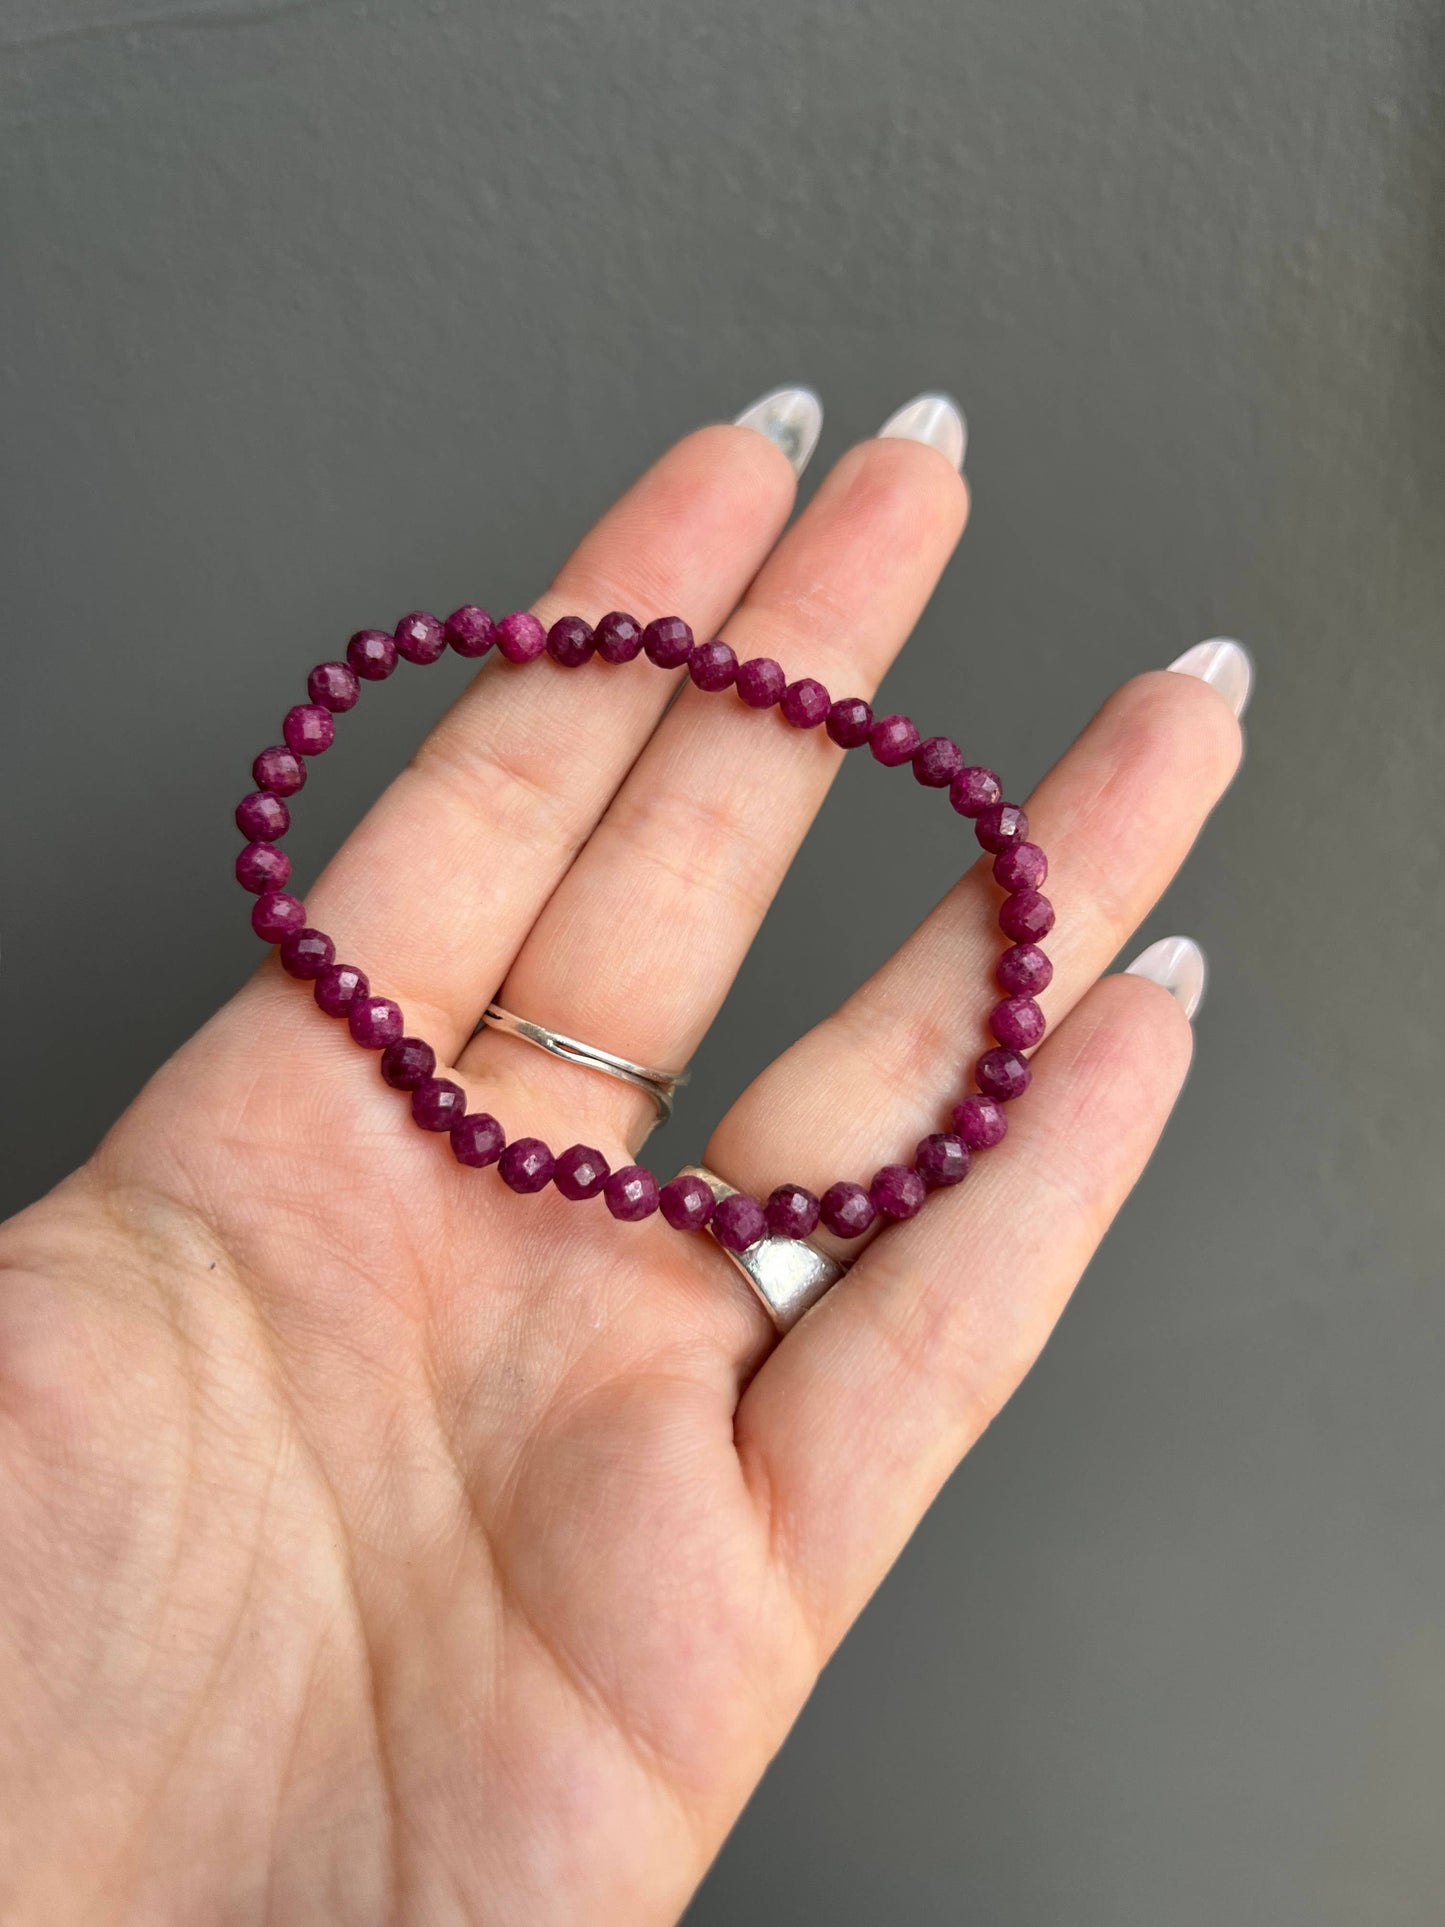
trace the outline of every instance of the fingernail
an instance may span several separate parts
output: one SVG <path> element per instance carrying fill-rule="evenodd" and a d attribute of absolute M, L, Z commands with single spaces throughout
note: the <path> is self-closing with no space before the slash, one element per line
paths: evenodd
<path fill-rule="evenodd" d="M 1206 960 L 1200 946 L 1191 939 L 1182 935 L 1162 939 L 1150 945 L 1127 966 L 1125 973 L 1146 978 L 1162 986 L 1175 998 L 1188 1018 L 1193 1019 L 1203 1001 L 1207 978 Z"/>
<path fill-rule="evenodd" d="M 917 396 L 897 410 L 877 432 L 879 438 L 911 439 L 935 448 L 958 470 L 962 469 L 967 442 L 967 426 L 962 411 L 950 397 L 940 392 Z"/>
<path fill-rule="evenodd" d="M 1186 651 L 1167 667 L 1172 671 L 1195 677 L 1212 685 L 1225 697 L 1237 718 L 1242 716 L 1250 698 L 1253 680 L 1253 668 L 1250 656 L 1241 644 L 1231 639 L 1218 638 L 1198 643 Z"/>
<path fill-rule="evenodd" d="M 779 446 L 798 475 L 802 474 L 816 447 L 820 435 L 823 417 L 822 403 L 814 392 L 803 387 L 784 387 L 765 394 L 742 411 L 735 419 L 736 424 L 756 430 Z"/>

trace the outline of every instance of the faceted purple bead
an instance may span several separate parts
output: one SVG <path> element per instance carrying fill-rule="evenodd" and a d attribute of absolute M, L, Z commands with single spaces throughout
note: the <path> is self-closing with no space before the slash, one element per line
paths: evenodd
<path fill-rule="evenodd" d="M 277 745 L 265 749 L 258 754 L 252 766 L 253 779 L 259 789 L 281 796 L 291 795 L 303 788 L 307 777 L 305 764 L 293 750 L 283 745 Z"/>
<path fill-rule="evenodd" d="M 313 756 L 321 754 L 333 744 L 335 737 L 335 724 L 330 710 L 320 704 L 308 703 L 291 707 L 283 720 L 283 736 L 286 744 L 296 755 Z"/>
<path fill-rule="evenodd" d="M 1001 1103 L 991 1095 L 979 1094 L 967 1097 L 953 1108 L 952 1121 L 956 1132 L 971 1151 L 987 1149 L 1000 1142 L 1007 1132 L 1007 1118 Z"/>
<path fill-rule="evenodd" d="M 969 1150 L 961 1135 L 954 1133 L 936 1133 L 926 1137 L 918 1144 L 913 1165 L 929 1189 L 951 1187 L 962 1181 L 969 1167 Z"/>
<path fill-rule="evenodd" d="M 610 1174 L 610 1166 L 601 1152 L 585 1145 L 576 1144 L 558 1154 L 555 1162 L 554 1183 L 559 1193 L 570 1201 L 578 1202 L 592 1199 L 602 1191 Z"/>
<path fill-rule="evenodd" d="M 823 1195 L 820 1204 L 821 1220 L 827 1229 L 839 1238 L 850 1239 L 862 1235 L 873 1223 L 877 1215 L 877 1209 L 868 1191 L 856 1183 L 841 1181 L 831 1186 Z"/>
<path fill-rule="evenodd" d="M 759 656 L 740 663 L 736 675 L 735 684 L 738 695 L 747 706 L 756 709 L 768 708 L 779 702 L 787 686 L 786 674 L 774 659 Z"/>
<path fill-rule="evenodd" d="M 505 1134 L 499 1122 L 488 1113 L 467 1113 L 452 1125 L 450 1135 L 452 1153 L 458 1162 L 470 1168 L 483 1168 L 497 1161 L 505 1147 Z"/>
<path fill-rule="evenodd" d="M 767 1221 L 763 1206 L 752 1196 L 738 1192 L 729 1194 L 716 1204 L 711 1219 L 711 1231 L 725 1249 L 737 1253 L 748 1250 L 767 1233 Z"/>
<path fill-rule="evenodd" d="M 316 665 L 309 673 L 307 687 L 310 701 L 332 712 L 350 711 L 359 698 L 359 680 L 355 672 L 346 662 L 328 661 Z"/>
<path fill-rule="evenodd" d="M 437 617 L 425 611 L 415 611 L 403 616 L 396 626 L 394 637 L 399 654 L 412 663 L 425 666 L 436 662 L 446 650 L 447 641 L 444 625 Z"/>
<path fill-rule="evenodd" d="M 284 937 L 280 946 L 280 960 L 287 974 L 298 980 L 316 980 L 334 960 L 335 948 L 333 941 L 325 932 L 312 927 L 304 926 Z"/>
<path fill-rule="evenodd" d="M 318 1007 L 331 1016 L 339 1018 L 346 1016 L 354 1002 L 368 994 L 369 981 L 365 973 L 357 967 L 348 964 L 332 962 L 318 973 L 313 994 Z"/>
<path fill-rule="evenodd" d="M 594 652 L 593 630 L 589 624 L 575 616 L 564 616 L 552 624 L 547 636 L 547 653 L 562 667 L 580 667 L 590 660 Z"/>
<path fill-rule="evenodd" d="M 346 661 L 360 679 L 368 681 L 383 681 L 395 671 L 399 659 L 395 638 L 388 633 L 377 629 L 366 629 L 354 633 L 347 644 Z"/>
<path fill-rule="evenodd" d="M 258 895 L 283 889 L 291 874 L 291 862 L 285 852 L 272 843 L 256 841 L 246 845 L 238 854 L 235 864 L 236 879 L 244 889 Z"/>
<path fill-rule="evenodd" d="M 657 666 L 664 669 L 679 668 L 688 661 L 694 646 L 693 631 L 684 620 L 675 616 L 659 617 L 649 623 L 643 633 L 643 646 L 649 659 Z"/>
<path fill-rule="evenodd" d="M 999 1003 L 990 1015 L 989 1022 L 990 1031 L 1000 1044 L 1017 1051 L 1030 1050 L 1042 1040 L 1046 1027 L 1046 1020 L 1040 1007 L 1030 996 L 1014 996 Z"/>
<path fill-rule="evenodd" d="M 941 788 L 950 786 L 963 770 L 962 754 L 957 744 L 947 737 L 935 736 L 922 742 L 912 758 L 914 774 L 919 783 L 929 787 Z"/>
<path fill-rule="evenodd" d="M 662 1214 L 668 1224 L 677 1230 L 700 1230 L 708 1224 L 714 1212 L 714 1194 L 705 1180 L 694 1174 L 684 1173 L 661 1187 L 659 1203 Z"/>
<path fill-rule="evenodd" d="M 604 1203 L 613 1217 L 622 1222 L 639 1222 L 658 1210 L 661 1190 L 653 1173 L 645 1167 L 634 1164 L 622 1167 L 608 1177 L 603 1187 Z"/>
<path fill-rule="evenodd" d="M 706 693 L 718 693 L 732 687 L 735 680 L 738 664 L 735 651 L 724 641 L 716 640 L 696 646 L 688 662 L 689 675 L 694 684 Z"/>
<path fill-rule="evenodd" d="M 870 1186 L 870 1194 L 879 1215 L 894 1221 L 909 1219 L 917 1213 L 925 1201 L 927 1188 L 920 1173 L 909 1165 L 892 1165 L 881 1168 L 875 1175 Z"/>
<path fill-rule="evenodd" d="M 1004 1102 L 1017 1098 L 1026 1090 L 1031 1080 L 1032 1072 L 1026 1060 L 1011 1048 L 1001 1047 L 984 1052 L 975 1066 L 975 1078 L 983 1095 L 995 1097 Z"/>
<path fill-rule="evenodd" d="M 781 711 L 786 721 L 794 727 L 810 729 L 822 724 L 829 712 L 831 700 L 825 687 L 814 678 L 802 678 L 790 684 L 785 688 L 780 704 Z"/>
<path fill-rule="evenodd" d="M 1047 988 L 1053 977 L 1053 968 L 1050 958 L 1035 944 L 1025 941 L 1002 953 L 997 965 L 995 975 L 999 987 L 1010 995 L 1035 996 Z"/>
<path fill-rule="evenodd" d="M 855 697 L 845 697 L 832 702 L 825 721 L 827 733 L 833 742 L 843 749 L 859 747 L 868 742 L 873 724 L 873 712 L 870 704 L 863 699 Z"/>
<path fill-rule="evenodd" d="M 1028 819 L 1021 807 L 1005 802 L 991 804 L 979 814 L 975 827 L 976 839 L 985 850 L 999 854 L 1011 844 L 1026 840 L 1028 832 Z"/>
<path fill-rule="evenodd" d="M 1006 898 L 999 910 L 998 921 L 1002 932 L 1016 943 L 1037 941 L 1048 934 L 1055 922 L 1055 912 L 1050 900 L 1035 890 L 1024 890 Z"/>
<path fill-rule="evenodd" d="M 502 1179 L 514 1192 L 529 1194 L 541 1191 L 552 1179 L 556 1161 L 545 1142 L 533 1137 L 524 1137 L 510 1142 L 499 1156 L 498 1167 Z"/>
<path fill-rule="evenodd" d="M 497 646 L 503 657 L 516 664 L 525 664 L 534 660 L 544 652 L 546 645 L 546 631 L 537 617 L 527 611 L 515 611 L 503 617 L 496 625 Z"/>
<path fill-rule="evenodd" d="M 596 653 L 609 664 L 622 664 L 633 660 L 641 653 L 643 632 L 641 625 L 631 615 L 621 611 L 614 611 L 600 618 L 594 633 Z"/>
<path fill-rule="evenodd" d="M 252 913 L 251 922 L 255 934 L 267 943 L 279 943 L 287 934 L 306 926 L 305 905 L 294 896 L 280 892 L 269 892 L 258 897 Z"/>
<path fill-rule="evenodd" d="M 765 1212 L 768 1230 L 772 1235 L 793 1239 L 807 1238 L 816 1229 L 820 1216 L 820 1201 L 813 1193 L 796 1184 L 784 1184 L 774 1190 L 767 1201 Z"/>
<path fill-rule="evenodd" d="M 433 1076 L 425 1079 L 411 1092 L 411 1116 L 420 1128 L 434 1132 L 448 1131 L 466 1114 L 466 1094 L 454 1081 Z"/>
<path fill-rule="evenodd" d="M 403 1017 L 399 1006 L 391 999 L 369 995 L 355 998 L 348 1008 L 347 1017 L 351 1036 L 362 1047 L 381 1050 L 403 1035 Z"/>
<path fill-rule="evenodd" d="M 456 654 L 466 659 L 475 659 L 483 656 L 493 647 L 496 640 L 496 627 L 490 614 L 478 605 L 462 605 L 445 620 L 444 631 L 447 643 Z"/>
<path fill-rule="evenodd" d="M 255 791 L 243 798 L 235 810 L 235 821 L 243 836 L 252 841 L 273 842 L 285 835 L 290 826 L 290 813 L 286 804 L 280 797 L 269 791 Z"/>
<path fill-rule="evenodd" d="M 1046 879 L 1048 868 L 1047 858 L 1041 846 L 1025 840 L 1010 845 L 997 855 L 992 867 L 995 880 L 1006 890 L 1013 892 L 1038 889 Z"/>
<path fill-rule="evenodd" d="M 870 747 L 876 760 L 886 767 L 897 767 L 911 760 L 920 745 L 920 736 L 915 724 L 907 717 L 896 713 L 875 720 L 869 738 Z"/>
<path fill-rule="evenodd" d="M 402 1091 L 414 1091 L 435 1073 L 436 1059 L 434 1049 L 421 1038 L 403 1036 L 385 1047 L 380 1060 L 380 1075 L 389 1086 Z"/>
<path fill-rule="evenodd" d="M 1001 784 L 995 773 L 983 767 L 969 766 L 961 770 L 950 785 L 950 802 L 955 811 L 966 817 L 976 818 L 985 810 L 998 804 L 1002 798 Z"/>

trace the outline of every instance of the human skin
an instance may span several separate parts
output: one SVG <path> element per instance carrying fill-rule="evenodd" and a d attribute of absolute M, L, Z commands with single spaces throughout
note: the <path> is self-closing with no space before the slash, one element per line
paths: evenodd
<path fill-rule="evenodd" d="M 159 1071 L 84 1166 L 0 1233 L 0 1920 L 29 1923 L 380 1922 L 647 1927 L 676 1920 L 831 1654 L 940 1486 L 1021 1380 L 1156 1141 L 1188 1068 L 1191 1026 L 1164 987 L 1103 972 L 1160 895 L 1237 766 L 1241 735 L 1230 703 L 1197 676 L 1150 671 L 1115 693 L 1027 803 L 1058 912 L 1047 1036 L 1006 1140 L 918 1217 L 869 1242 L 845 1280 L 782 1342 L 712 1241 L 507 1188 L 457 1165 L 274 957 Z M 306 895 L 309 910 L 466 1083 L 472 1105 L 560 1146 L 580 1139 L 627 1163 L 652 1117 L 647 1098 L 473 1026 L 489 998 L 644 1063 L 684 1063 L 704 1034 L 842 757 L 825 739 L 688 688 L 648 664 L 567 671 L 544 659 L 526 668 L 489 662 Z M 846 453 L 790 529 L 795 477 L 779 447 L 749 427 L 720 426 L 679 442 L 621 499 L 567 561 L 537 613 L 669 612 L 841 692 L 869 694 L 911 630 L 965 524 L 966 485 L 934 446 L 875 438 Z M 977 865 L 846 1005 L 764 1071 L 716 1128 L 705 1162 L 744 1190 L 867 1174 L 946 1116 L 989 1009 L 997 888 Z"/>

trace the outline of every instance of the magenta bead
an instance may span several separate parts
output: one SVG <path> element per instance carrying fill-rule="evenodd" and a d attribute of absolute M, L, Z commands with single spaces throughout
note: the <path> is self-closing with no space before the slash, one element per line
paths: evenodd
<path fill-rule="evenodd" d="M 290 812 L 285 802 L 272 792 L 262 790 L 253 792 L 242 799 L 235 810 L 235 821 L 243 836 L 252 841 L 273 842 L 286 834 L 290 826 Z"/>
<path fill-rule="evenodd" d="M 352 1004 L 369 993 L 369 980 L 364 972 L 352 965 L 333 962 L 321 969 L 316 979 L 313 995 L 318 1007 L 331 1016 L 339 1018 L 347 1016 Z"/>
<path fill-rule="evenodd" d="M 807 1238 L 816 1229 L 820 1216 L 820 1200 L 808 1190 L 796 1184 L 783 1184 L 770 1193 L 765 1209 L 767 1228 L 772 1235 L 792 1239 Z"/>
<path fill-rule="evenodd" d="M 450 1141 L 453 1155 L 459 1163 L 470 1168 L 483 1168 L 497 1161 L 505 1147 L 505 1134 L 499 1122 L 488 1113 L 467 1113 L 451 1126 Z"/>
<path fill-rule="evenodd" d="M 436 1057 L 433 1048 L 421 1038 L 402 1036 L 386 1046 L 380 1058 L 380 1073 L 385 1082 L 394 1089 L 412 1092 L 433 1076 L 436 1066 Z"/>
<path fill-rule="evenodd" d="M 668 1224 L 677 1230 L 700 1230 L 709 1223 L 715 1207 L 713 1191 L 703 1179 L 693 1174 L 684 1173 L 661 1187 L 659 1201 L 662 1214 Z"/>
<path fill-rule="evenodd" d="M 954 1129 L 971 1151 L 982 1150 L 992 1147 L 1002 1140 L 1008 1129 L 1006 1114 L 1001 1103 L 991 1095 L 980 1094 L 967 1097 L 954 1107 L 952 1118 Z"/>
<path fill-rule="evenodd" d="M 330 710 L 316 702 L 292 706 L 283 720 L 283 735 L 286 745 L 296 754 L 302 756 L 317 756 L 331 746 L 335 738 L 335 724 Z"/>
<path fill-rule="evenodd" d="M 845 750 L 859 747 L 869 741 L 873 723 L 873 712 L 870 704 L 861 698 L 847 697 L 832 702 L 825 721 L 827 733 L 833 742 Z"/>
<path fill-rule="evenodd" d="M 590 1200 L 602 1192 L 610 1173 L 610 1166 L 600 1150 L 580 1144 L 575 1144 L 557 1155 L 553 1181 L 558 1192 L 570 1201 L 577 1202 Z"/>
<path fill-rule="evenodd" d="M 1015 943 L 1036 942 L 1050 932 L 1055 923 L 1055 912 L 1050 900 L 1035 890 L 1024 890 L 1005 899 L 999 910 L 998 920 L 1000 929 Z"/>
<path fill-rule="evenodd" d="M 877 1215 L 877 1209 L 868 1191 L 856 1183 L 842 1181 L 831 1186 L 820 1199 L 820 1216 L 825 1227 L 841 1239 L 857 1238 L 870 1228 Z"/>
<path fill-rule="evenodd" d="M 377 629 L 366 629 L 354 633 L 348 642 L 346 653 L 347 663 L 361 680 L 377 682 L 387 679 L 395 670 L 399 660 L 396 642 L 392 635 Z"/>
<path fill-rule="evenodd" d="M 403 616 L 396 626 L 394 637 L 399 654 L 412 663 L 424 666 L 435 663 L 445 651 L 447 642 L 444 626 L 436 616 L 423 611 L 414 611 Z"/>
<path fill-rule="evenodd" d="M 258 895 L 283 889 L 291 873 L 291 862 L 286 853 L 271 842 L 251 842 L 238 853 L 235 864 L 235 877 L 244 889 Z"/>
<path fill-rule="evenodd" d="M 679 617 L 667 616 L 652 620 L 643 631 L 643 647 L 649 659 L 659 668 L 670 669 L 681 667 L 688 661 L 694 646 L 693 632 L 688 624 Z"/>
<path fill-rule="evenodd" d="M 539 1192 L 552 1180 L 556 1162 L 544 1141 L 529 1136 L 512 1141 L 503 1150 L 498 1161 L 498 1170 L 502 1179 L 515 1193 L 528 1194 Z"/>
<path fill-rule="evenodd" d="M 1028 832 L 1028 819 L 1021 807 L 1004 802 L 992 804 L 979 814 L 975 827 L 976 839 L 985 850 L 998 854 L 1012 844 L 1026 840 Z"/>
<path fill-rule="evenodd" d="M 983 767 L 971 766 L 961 770 L 950 785 L 949 798 L 953 809 L 967 818 L 975 818 L 1002 801 L 1002 786 L 995 773 Z"/>
<path fill-rule="evenodd" d="M 306 769 L 301 757 L 288 747 L 277 745 L 265 749 L 257 755 L 252 767 L 252 775 L 258 789 L 283 797 L 298 792 L 306 783 Z"/>
<path fill-rule="evenodd" d="M 527 611 L 515 611 L 503 617 L 496 625 L 497 647 L 502 656 L 515 664 L 529 663 L 541 655 L 546 647 L 546 631 L 536 616 Z"/>
<path fill-rule="evenodd" d="M 916 1148 L 913 1167 L 929 1189 L 952 1187 L 962 1181 L 969 1167 L 969 1150 L 961 1135 L 956 1133 L 935 1133 L 924 1138 Z"/>
<path fill-rule="evenodd" d="M 983 1095 L 997 1098 L 1004 1103 L 1021 1096 L 1031 1081 L 1032 1073 L 1028 1062 L 1012 1048 L 1001 1047 L 984 1052 L 975 1066 L 975 1078 Z"/>
<path fill-rule="evenodd" d="M 996 882 L 1007 891 L 1014 892 L 1038 889 L 1046 878 L 1048 870 L 1047 858 L 1041 846 L 1025 840 L 1010 845 L 996 856 L 992 869 Z"/>
<path fill-rule="evenodd" d="M 737 669 L 735 683 L 737 693 L 746 705 L 755 709 L 765 709 L 778 703 L 783 695 L 787 685 L 787 679 L 780 665 L 773 658 L 757 657 L 742 662 Z"/>
<path fill-rule="evenodd" d="M 825 687 L 814 678 L 802 678 L 786 686 L 780 704 L 781 712 L 787 722 L 796 728 L 811 729 L 823 723 L 830 710 L 830 697 Z"/>
<path fill-rule="evenodd" d="M 334 960 L 335 947 L 331 938 L 324 932 L 307 925 L 284 936 L 280 946 L 280 959 L 285 972 L 297 980 L 315 981 Z"/>
<path fill-rule="evenodd" d="M 399 1039 L 403 1032 L 403 1017 L 399 1006 L 391 999 L 367 995 L 354 998 L 347 1011 L 347 1020 L 352 1038 L 361 1046 L 379 1051 Z"/>
<path fill-rule="evenodd" d="M 1003 953 L 998 962 L 995 974 L 999 987 L 1010 995 L 1035 996 L 1047 988 L 1053 977 L 1053 966 L 1046 954 L 1035 944 L 1026 942 L 1017 945 Z"/>
<path fill-rule="evenodd" d="M 594 633 L 591 626 L 579 617 L 565 616 L 553 623 L 547 634 L 547 652 L 560 666 L 574 668 L 582 666 L 591 659 L 594 652 Z"/>
<path fill-rule="evenodd" d="M 911 760 L 920 745 L 920 736 L 915 724 L 907 716 L 891 714 L 875 721 L 868 737 L 873 757 L 885 767 L 897 767 Z"/>
<path fill-rule="evenodd" d="M 938 736 L 927 739 L 921 743 L 912 758 L 914 774 L 919 783 L 928 787 L 941 788 L 950 786 L 963 770 L 962 754 L 957 744 L 947 737 Z"/>
<path fill-rule="evenodd" d="M 345 662 L 327 661 L 316 665 L 309 673 L 307 687 L 310 701 L 332 712 L 347 712 L 358 702 L 360 683 L 355 671 Z"/>
<path fill-rule="evenodd" d="M 767 1221 L 763 1207 L 755 1198 L 743 1193 L 731 1193 L 716 1204 L 712 1216 L 710 1228 L 714 1236 L 725 1249 L 735 1253 L 747 1251 L 764 1236 L 767 1230 Z"/>
<path fill-rule="evenodd" d="M 899 1221 L 911 1218 L 920 1210 L 925 1200 L 927 1188 L 921 1175 L 909 1165 L 884 1166 L 875 1174 L 870 1187 L 870 1195 L 879 1214 L 890 1220 Z"/>
<path fill-rule="evenodd" d="M 478 605 L 462 605 L 445 620 L 444 632 L 447 643 L 454 653 L 465 659 L 481 658 L 493 647 L 496 640 L 496 627 L 490 614 Z"/>
<path fill-rule="evenodd" d="M 306 925 L 305 905 L 294 896 L 280 892 L 269 892 L 258 897 L 252 912 L 251 922 L 255 934 L 267 943 L 278 943 L 288 934 Z"/>
<path fill-rule="evenodd" d="M 433 1076 L 425 1079 L 411 1093 L 411 1109 L 413 1120 L 422 1129 L 435 1132 L 448 1131 L 466 1114 L 466 1093 L 454 1081 Z"/>
<path fill-rule="evenodd" d="M 631 615 L 621 611 L 614 611 L 600 618 L 594 633 L 594 642 L 597 655 L 610 664 L 623 664 L 633 660 L 641 653 L 643 632 L 642 627 Z"/>
<path fill-rule="evenodd" d="M 735 651 L 724 641 L 717 640 L 696 646 L 688 661 L 689 676 L 697 687 L 707 693 L 719 693 L 733 686 L 736 676 L 738 661 Z"/>
<path fill-rule="evenodd" d="M 613 1217 L 622 1222 L 638 1222 L 658 1211 L 661 1195 L 656 1176 L 645 1167 L 635 1164 L 622 1167 L 608 1177 L 603 1187 L 604 1203 Z"/>
<path fill-rule="evenodd" d="M 1017 1051 L 1032 1049 L 1042 1040 L 1046 1027 L 1046 1020 L 1040 1006 L 1029 996 L 1013 996 L 999 1003 L 990 1015 L 989 1022 L 990 1031 L 1000 1044 Z"/>

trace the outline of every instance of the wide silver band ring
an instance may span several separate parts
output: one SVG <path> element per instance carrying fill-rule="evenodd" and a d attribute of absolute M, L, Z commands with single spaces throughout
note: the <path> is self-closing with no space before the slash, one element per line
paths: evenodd
<path fill-rule="evenodd" d="M 766 1236 L 743 1253 L 735 1253 L 715 1239 L 718 1247 L 747 1280 L 780 1332 L 786 1332 L 847 1273 L 848 1265 L 805 1240 Z M 736 1190 L 704 1166 L 689 1166 L 677 1175 L 697 1175 L 710 1187 L 718 1203 Z"/>
<path fill-rule="evenodd" d="M 508 1011 L 494 1002 L 489 1004 L 473 1035 L 485 1029 L 516 1037 L 564 1061 L 599 1072 L 629 1084 L 647 1093 L 657 1106 L 659 1124 L 671 1118 L 675 1090 L 688 1081 L 689 1071 L 665 1071 L 643 1066 L 597 1047 L 554 1031 Z"/>

